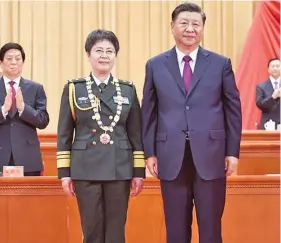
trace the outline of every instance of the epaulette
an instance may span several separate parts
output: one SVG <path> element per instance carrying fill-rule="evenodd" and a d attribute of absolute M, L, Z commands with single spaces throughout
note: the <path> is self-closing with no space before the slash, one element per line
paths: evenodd
<path fill-rule="evenodd" d="M 70 83 L 79 83 L 86 82 L 85 78 L 80 78 L 78 79 L 73 79 L 67 81 Z"/>
<path fill-rule="evenodd" d="M 132 81 L 122 80 L 119 79 L 119 83 L 131 86 L 133 86 L 133 82 Z"/>

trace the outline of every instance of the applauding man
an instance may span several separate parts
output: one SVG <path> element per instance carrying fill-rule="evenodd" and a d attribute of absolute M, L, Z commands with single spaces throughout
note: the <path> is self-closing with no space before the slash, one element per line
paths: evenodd
<path fill-rule="evenodd" d="M 36 128 L 45 129 L 49 122 L 49 116 L 46 109 L 46 96 L 42 85 L 29 80 L 23 79 L 21 76 L 23 66 L 25 59 L 25 54 L 23 49 L 18 43 L 6 43 L 0 50 L 0 64 L 3 72 L 0 81 L 0 135 L 0 171 L 2 171 L 3 167 L 9 165 L 24 166 L 24 176 L 39 176 L 43 168 L 39 142 L 37 134 Z"/>
<path fill-rule="evenodd" d="M 279 58 L 274 58 L 269 60 L 268 65 L 269 78 L 262 82 L 257 84 L 256 89 L 256 105 L 262 111 L 259 129 L 263 130 L 266 129 L 266 124 L 271 120 L 274 122 L 273 129 L 277 129 L 277 125 L 280 124 L 280 106 L 281 86 L 280 71 L 281 73 L 280 65 L 281 63 Z"/>

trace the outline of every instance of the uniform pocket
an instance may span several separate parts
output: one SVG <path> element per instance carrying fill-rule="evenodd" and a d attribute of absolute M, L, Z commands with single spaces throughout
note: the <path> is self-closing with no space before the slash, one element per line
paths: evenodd
<path fill-rule="evenodd" d="M 81 150 L 83 150 L 87 148 L 87 145 L 85 141 L 74 141 L 74 143 L 72 145 L 72 149 Z"/>
<path fill-rule="evenodd" d="M 210 138 L 215 140 L 220 139 L 226 139 L 226 134 L 225 130 L 210 130 Z"/>
<path fill-rule="evenodd" d="M 156 141 L 166 141 L 167 139 L 167 133 L 157 133 L 156 136 Z"/>
<path fill-rule="evenodd" d="M 33 140 L 29 139 L 28 141 L 27 139 L 27 144 L 32 145 L 39 145 L 39 141 L 37 140 Z"/>

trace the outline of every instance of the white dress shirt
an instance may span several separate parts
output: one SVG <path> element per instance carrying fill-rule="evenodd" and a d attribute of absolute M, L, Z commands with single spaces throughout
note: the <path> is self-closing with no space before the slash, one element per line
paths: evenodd
<path fill-rule="evenodd" d="M 108 85 L 109 80 L 110 76 L 110 75 L 103 81 L 102 81 L 99 79 L 92 73 L 92 75 L 94 79 L 94 80 L 96 83 L 99 88 L 99 86 L 102 82 L 103 83 L 107 85 Z"/>
<path fill-rule="evenodd" d="M 178 62 L 179 68 L 181 75 L 182 76 L 183 76 L 183 72 L 185 61 L 183 59 L 185 55 L 186 57 L 186 54 L 185 54 L 179 50 L 177 46 L 176 47 L 177 58 Z M 194 72 L 195 66 L 198 52 L 199 48 L 198 46 L 198 48 L 191 52 L 189 55 L 190 56 L 192 60 L 189 63 L 193 74 Z"/>
<path fill-rule="evenodd" d="M 277 88 L 280 88 L 281 86 L 280 84 L 281 80 L 280 82 L 280 77 L 275 80 L 271 75 L 269 78 L 272 84 L 274 90 L 275 89 L 276 89 L 275 85 L 276 87 L 275 83 L 277 82 Z"/>
<path fill-rule="evenodd" d="M 8 77 L 3 76 L 5 88 L 6 88 L 6 92 L 7 94 L 10 87 L 11 87 L 9 83 L 11 80 L 7 78 Z M 13 80 L 11 81 L 14 81 L 15 82 L 13 86 L 16 91 L 16 93 L 18 89 L 20 84 L 21 77 L 18 77 Z M 8 113 L 4 113 L 4 104 L 1 109 L 2 109 L 2 114 L 5 119 L 6 119 L 6 117 Z M 22 111 L 21 111 L 19 115 L 21 115 Z"/>

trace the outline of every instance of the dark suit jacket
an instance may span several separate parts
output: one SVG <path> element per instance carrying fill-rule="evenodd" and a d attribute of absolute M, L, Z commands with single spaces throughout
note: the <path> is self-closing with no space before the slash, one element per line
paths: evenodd
<path fill-rule="evenodd" d="M 280 98 L 274 99 L 273 100 L 272 95 L 274 90 L 272 84 L 270 80 L 267 80 L 258 84 L 256 87 L 256 104 L 258 107 L 262 112 L 261 118 L 259 126 L 260 129 L 265 129 L 264 124 L 271 119 L 272 120 L 276 123 L 276 127 L 280 122 Z"/>
<path fill-rule="evenodd" d="M 14 113 L 9 112 L 5 120 L 0 109 L 0 163 L 1 171 L 3 166 L 8 165 L 11 153 L 13 154 L 15 165 L 20 166 L 24 166 L 24 172 L 38 171 L 42 171 L 42 161 L 40 149 L 40 145 L 37 134 L 36 128 L 45 129 L 49 122 L 49 116 L 46 109 L 46 95 L 42 85 L 26 79 L 21 78 L 19 85 L 22 91 L 25 107 L 23 112 L 20 117 L 16 109 Z M 3 76 L 0 80 L 0 108 L 5 103 L 6 91 Z"/>
<path fill-rule="evenodd" d="M 194 72 L 190 89 L 187 95 L 184 86 L 184 82 L 179 70 L 176 51 L 174 48 L 149 60 L 146 65 L 146 72 L 142 104 L 143 141 L 146 158 L 155 155 L 158 157 L 158 168 L 159 178 L 165 180 L 171 180 L 175 179 L 181 168 L 185 151 L 186 138 L 183 131 L 189 130 L 191 148 L 195 166 L 200 176 L 207 180 L 225 177 L 225 156 L 232 156 L 239 157 L 242 124 L 241 119 L 241 106 L 238 91 L 235 82 L 230 59 L 204 49 L 200 47 L 198 53 Z"/>
<path fill-rule="evenodd" d="M 98 125 L 96 120 L 91 118 L 94 116 L 93 108 L 88 97 L 86 82 L 84 78 L 76 80 L 72 80 L 64 86 L 61 102 L 58 127 L 57 156 L 58 174 L 59 178 L 64 177 L 70 177 L 75 180 L 90 180 L 94 181 L 115 180 L 128 180 L 134 177 L 145 177 L 145 169 L 144 154 L 141 139 L 141 114 L 140 107 L 135 87 L 131 82 L 119 80 L 122 96 L 128 98 L 127 102 L 122 104 L 122 110 L 120 118 L 112 132 L 108 132 L 113 143 L 111 144 L 101 144 L 100 137 L 104 132 Z M 117 105 L 113 98 L 116 97 L 116 89 L 111 77 L 103 93 L 100 92 L 94 80 L 91 76 L 93 83 L 91 87 L 93 94 L 100 99 L 101 110 L 100 111 L 101 120 L 107 127 L 111 122 L 117 111 Z M 71 83 L 75 92 L 70 92 Z"/>

